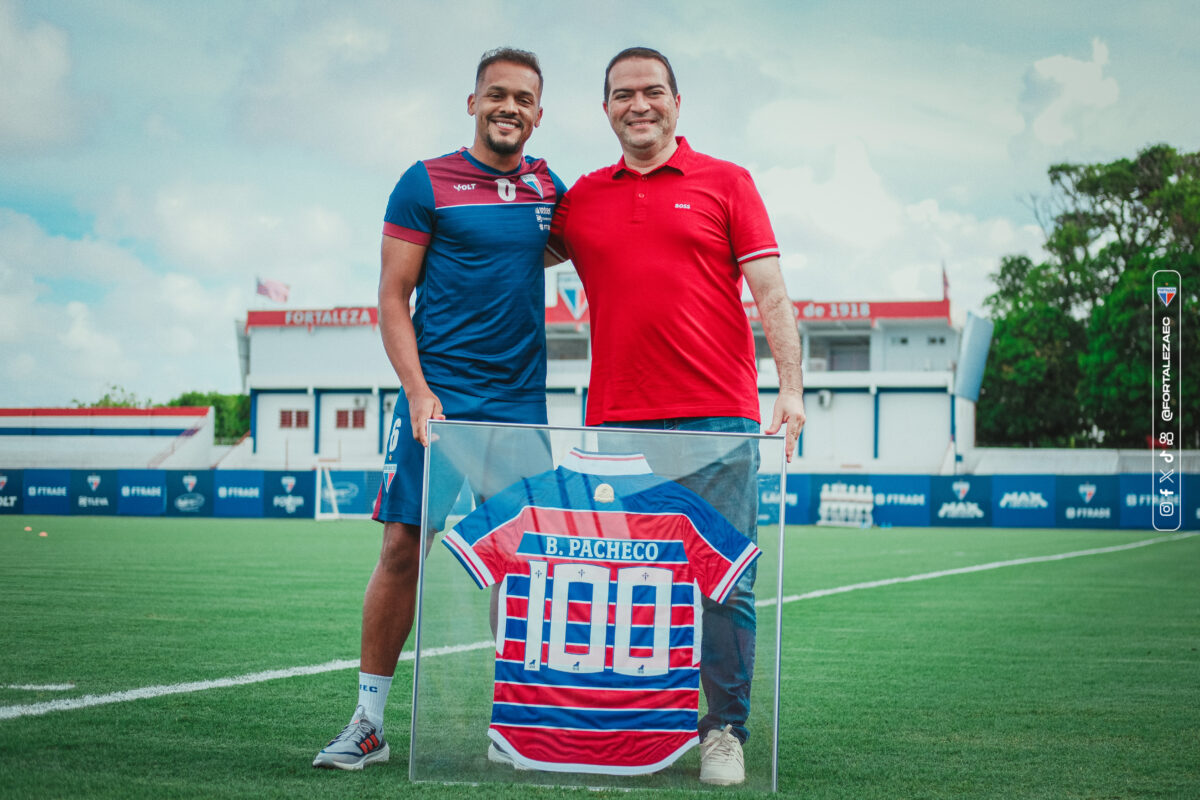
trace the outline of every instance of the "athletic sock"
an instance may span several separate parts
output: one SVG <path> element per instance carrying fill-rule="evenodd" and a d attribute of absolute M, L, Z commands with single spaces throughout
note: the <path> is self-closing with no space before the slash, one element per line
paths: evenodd
<path fill-rule="evenodd" d="M 379 729 L 383 728 L 384 711 L 388 694 L 393 678 L 389 676 L 382 676 L 359 672 L 359 694 L 358 705 L 362 710 L 362 715 Z M 356 708 L 356 718 L 359 713 Z"/>

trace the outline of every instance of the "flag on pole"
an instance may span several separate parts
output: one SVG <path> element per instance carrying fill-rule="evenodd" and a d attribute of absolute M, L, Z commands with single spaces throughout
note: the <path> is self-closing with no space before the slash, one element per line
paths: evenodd
<path fill-rule="evenodd" d="M 288 298 L 290 287 L 282 282 L 271 280 L 264 280 L 258 277 L 256 293 L 265 296 L 274 301 L 280 303 L 286 303 Z"/>
<path fill-rule="evenodd" d="M 948 275 L 943 261 L 942 267 L 943 289 L 943 300 L 948 300 L 949 286 Z"/>

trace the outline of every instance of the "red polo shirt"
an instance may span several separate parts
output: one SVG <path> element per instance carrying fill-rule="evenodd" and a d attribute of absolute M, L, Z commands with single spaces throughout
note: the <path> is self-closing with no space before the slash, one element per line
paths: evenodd
<path fill-rule="evenodd" d="M 766 211 L 747 169 L 696 152 L 679 136 L 677 150 L 667 162 L 644 176 L 625 167 L 625 161 L 581 177 L 560 202 L 553 220 L 549 248 L 560 257 L 572 259 L 588 298 L 592 343 L 592 358 L 586 424 L 680 417 L 735 416 L 759 420 L 757 373 L 752 332 L 741 302 L 743 262 L 780 254 Z"/>

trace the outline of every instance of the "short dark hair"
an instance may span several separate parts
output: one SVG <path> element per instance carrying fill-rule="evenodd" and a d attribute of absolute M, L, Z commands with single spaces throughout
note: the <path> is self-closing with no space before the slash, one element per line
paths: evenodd
<path fill-rule="evenodd" d="M 610 74 L 613 67 L 621 61 L 638 58 L 656 60 L 663 64 L 666 69 L 670 88 L 673 96 L 677 96 L 679 94 L 675 75 L 669 61 L 665 55 L 654 49 L 640 46 L 627 48 L 613 57 L 606 68 L 604 86 L 604 102 L 607 103 L 610 89 Z"/>
<path fill-rule="evenodd" d="M 533 52 L 507 47 L 500 47 L 488 51 L 483 54 L 477 67 L 476 80 L 477 87 L 487 68 L 494 63 L 501 62 L 508 62 L 518 64 L 527 67 L 536 73 L 539 83 L 539 95 L 542 89 L 544 81 L 538 58 Z"/>

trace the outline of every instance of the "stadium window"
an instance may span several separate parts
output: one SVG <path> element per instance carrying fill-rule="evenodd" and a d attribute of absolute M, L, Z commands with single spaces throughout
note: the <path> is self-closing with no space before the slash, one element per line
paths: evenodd
<path fill-rule="evenodd" d="M 347 409 L 336 410 L 336 420 L 335 424 L 336 428 L 341 429 L 350 428 L 350 413 Z"/>
<path fill-rule="evenodd" d="M 279 428 L 293 428 L 293 412 L 290 410 L 280 410 L 280 419 Z"/>
<path fill-rule="evenodd" d="M 306 410 L 296 410 L 294 413 L 295 424 L 294 425 L 295 428 L 309 428 L 309 412 Z"/>
<path fill-rule="evenodd" d="M 928 336 L 928 344 L 933 345 L 944 345 L 946 341 L 944 336 Z"/>
<path fill-rule="evenodd" d="M 352 413 L 352 419 L 351 424 L 354 429 L 365 429 L 366 413 L 365 409 L 354 409 Z"/>

